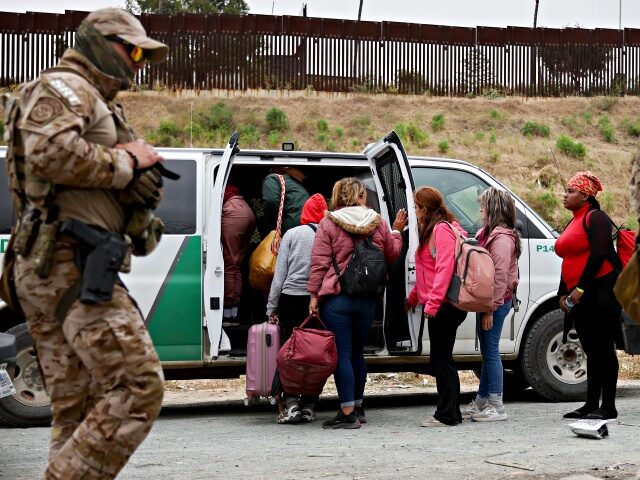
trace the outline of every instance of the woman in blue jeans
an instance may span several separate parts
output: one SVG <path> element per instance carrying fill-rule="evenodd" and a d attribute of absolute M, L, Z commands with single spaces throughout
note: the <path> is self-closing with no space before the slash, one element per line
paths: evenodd
<path fill-rule="evenodd" d="M 334 374 L 340 402 L 340 410 L 334 418 L 323 423 L 323 428 L 338 429 L 343 428 L 356 429 L 366 420 L 362 404 L 367 371 L 363 353 L 369 330 L 374 319 L 378 296 L 353 296 L 342 293 L 339 278 L 352 256 L 356 243 L 370 239 L 373 244 L 383 252 L 387 264 L 397 259 L 402 247 L 401 232 L 407 222 L 407 213 L 402 209 L 397 213 L 392 230 L 376 211 L 366 207 L 366 188 L 358 178 L 345 178 L 336 182 L 332 190 L 331 210 L 319 224 L 311 253 L 311 266 L 307 288 L 311 297 L 309 308 L 310 312 L 318 311 L 327 328 L 335 334 L 338 353 L 338 365 Z"/>
<path fill-rule="evenodd" d="M 521 251 L 521 241 L 518 233 L 515 229 L 515 204 L 511 196 L 505 191 L 492 187 L 482 193 L 479 199 L 482 219 L 485 226 L 476 236 L 479 244 L 488 250 L 494 262 L 495 268 L 495 283 L 493 303 L 493 311 L 479 315 L 478 333 L 483 361 L 481 370 L 480 383 L 476 398 L 471 402 L 466 411 L 474 421 L 497 421 L 506 420 L 507 416 L 503 403 L 503 369 L 499 349 L 499 344 L 504 321 L 512 307 L 513 299 L 518 282 L 518 261 Z"/>

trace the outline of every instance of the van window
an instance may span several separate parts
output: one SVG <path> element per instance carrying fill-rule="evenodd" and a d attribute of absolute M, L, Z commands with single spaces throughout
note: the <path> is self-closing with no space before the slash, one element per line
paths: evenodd
<path fill-rule="evenodd" d="M 164 180 L 164 196 L 156 212 L 157 216 L 161 218 L 165 226 L 165 234 L 196 234 L 197 176 L 197 163 L 192 160 L 166 160 L 163 165 L 182 176 L 178 181 Z"/>
<path fill-rule="evenodd" d="M 13 219 L 13 203 L 9 189 L 6 164 L 6 158 L 0 158 L 0 234 L 9 234 Z"/>
<path fill-rule="evenodd" d="M 412 172 L 416 186 L 428 186 L 438 189 L 442 194 L 448 208 L 457 219 L 470 236 L 475 235 L 480 227 L 480 212 L 478 198 L 483 191 L 489 188 L 488 184 L 473 174 L 464 171 L 451 169 L 426 167 L 413 167 Z"/>

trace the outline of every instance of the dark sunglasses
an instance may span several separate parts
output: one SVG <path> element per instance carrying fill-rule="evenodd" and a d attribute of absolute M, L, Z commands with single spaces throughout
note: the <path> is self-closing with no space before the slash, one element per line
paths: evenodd
<path fill-rule="evenodd" d="M 127 50 L 128 54 L 133 61 L 133 62 L 137 63 L 143 60 L 145 61 L 149 61 L 151 56 L 151 52 L 140 47 L 136 46 L 125 40 L 121 38 L 116 35 L 110 35 L 105 37 L 107 40 L 116 42 L 124 45 Z"/>

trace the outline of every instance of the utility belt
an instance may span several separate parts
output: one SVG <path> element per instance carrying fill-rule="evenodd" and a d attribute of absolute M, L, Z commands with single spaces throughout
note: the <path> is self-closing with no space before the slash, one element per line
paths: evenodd
<path fill-rule="evenodd" d="M 48 278 L 52 266 L 56 242 L 70 240 L 74 248 L 74 262 L 81 274 L 81 279 L 69 288 L 61 301 L 65 316 L 68 309 L 75 299 L 80 298 L 82 303 L 91 304 L 107 302 L 111 300 L 115 284 L 122 284 L 117 273 L 130 271 L 131 240 L 126 236 L 99 228 L 74 219 L 61 222 L 57 217 L 59 209 L 53 204 L 47 211 L 33 207 L 29 208 L 22 217 L 15 233 L 14 250 L 17 255 L 30 258 L 34 267 L 34 272 L 41 278 Z"/>

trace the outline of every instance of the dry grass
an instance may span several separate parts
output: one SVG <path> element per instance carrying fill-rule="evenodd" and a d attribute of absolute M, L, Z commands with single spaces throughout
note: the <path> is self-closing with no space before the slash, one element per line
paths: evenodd
<path fill-rule="evenodd" d="M 360 94 L 338 95 L 255 96 L 243 95 L 232 98 L 209 95 L 196 96 L 150 92 L 123 94 L 123 102 L 136 131 L 146 132 L 156 129 L 161 120 L 172 120 L 182 128 L 188 126 L 191 104 L 196 114 L 219 102 L 224 102 L 233 112 L 236 125 L 255 124 L 262 133 L 257 148 L 269 148 L 264 118 L 268 110 L 274 107 L 282 109 L 288 117 L 290 128 L 282 137 L 295 142 L 298 150 L 325 150 L 330 146 L 338 151 L 353 152 L 361 151 L 366 144 L 377 140 L 400 123 L 412 123 L 429 134 L 429 140 L 418 145 L 406 140 L 406 148 L 409 154 L 439 157 L 438 143 L 445 140 L 449 143 L 448 157 L 462 159 L 483 167 L 527 200 L 547 190 L 559 201 L 548 217 L 556 227 L 562 227 L 568 220 L 560 202 L 563 184 L 575 171 L 589 169 L 601 178 L 613 218 L 619 222 L 636 223 L 631 210 L 628 185 L 631 158 L 636 149 L 637 138 L 628 135 L 624 121 L 637 121 L 640 108 L 640 98 L 634 97 L 608 99 L 596 98 L 533 99 L 517 98 L 485 99 L 458 99 L 421 96 L 370 95 Z M 556 140 L 562 133 L 585 145 L 587 153 L 583 160 L 562 155 L 555 147 Z M 550 126 L 550 137 L 525 137 L 520 131 L 528 120 Z M 606 143 L 598 129 L 598 120 L 606 114 L 614 127 L 617 144 Z M 444 129 L 434 133 L 431 128 L 431 118 L 440 113 L 445 117 Z M 328 123 L 329 131 L 325 138 L 319 138 L 316 122 L 321 119 Z M 220 145 L 205 145 L 221 148 L 223 140 L 219 139 Z M 344 132 L 342 136 L 335 134 L 338 128 Z"/>

